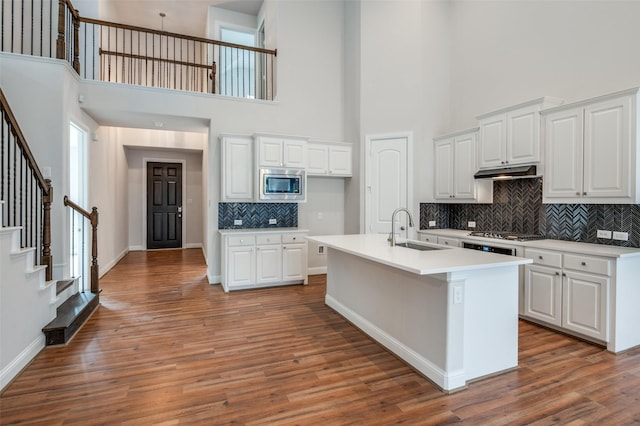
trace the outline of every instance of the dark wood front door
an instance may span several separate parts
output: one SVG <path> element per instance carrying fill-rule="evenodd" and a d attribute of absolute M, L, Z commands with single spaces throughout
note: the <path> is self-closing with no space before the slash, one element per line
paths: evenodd
<path fill-rule="evenodd" d="M 172 248 L 182 248 L 182 163 L 168 163 L 148 162 L 147 167 L 147 249 Z"/>

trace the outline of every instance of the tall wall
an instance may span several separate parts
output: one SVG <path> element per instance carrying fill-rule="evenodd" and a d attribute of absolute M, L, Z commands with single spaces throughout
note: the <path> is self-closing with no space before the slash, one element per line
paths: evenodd
<path fill-rule="evenodd" d="M 570 102 L 640 85 L 640 56 L 634 54 L 640 34 L 637 18 L 640 14 L 640 2 L 611 0 L 583 1 L 477 1 L 460 0 L 451 2 L 451 126 L 448 130 L 458 130 L 474 126 L 476 115 L 543 96 L 556 96 Z"/>

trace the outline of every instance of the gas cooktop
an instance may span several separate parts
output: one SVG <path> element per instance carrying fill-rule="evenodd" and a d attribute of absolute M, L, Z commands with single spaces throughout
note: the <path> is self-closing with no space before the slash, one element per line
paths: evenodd
<path fill-rule="evenodd" d="M 471 231 L 469 236 L 490 238 L 517 241 L 528 241 L 544 239 L 544 236 L 536 234 L 525 234 L 517 233 L 506 231 Z"/>

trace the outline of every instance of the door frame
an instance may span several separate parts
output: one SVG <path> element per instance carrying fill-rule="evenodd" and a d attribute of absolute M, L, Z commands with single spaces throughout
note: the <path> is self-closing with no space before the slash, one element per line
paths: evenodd
<path fill-rule="evenodd" d="M 379 134 L 371 134 L 365 136 L 363 168 L 361 174 L 361 191 L 364 195 L 361 202 L 362 210 L 361 208 L 360 234 L 367 234 L 371 220 L 371 198 L 369 190 L 371 177 L 370 175 L 371 169 L 371 147 L 373 142 L 378 140 L 393 139 L 405 139 L 407 144 L 407 167 L 406 171 L 407 193 L 407 206 L 414 216 L 414 225 L 419 229 L 419 211 L 415 213 L 413 202 L 414 197 L 413 182 L 413 131 L 398 132 Z"/>
<path fill-rule="evenodd" d="M 182 197 L 183 201 L 182 206 L 182 232 L 183 236 L 180 248 L 185 248 L 186 232 L 187 226 L 187 209 L 185 200 L 187 199 L 186 171 L 187 172 L 185 159 L 176 159 L 152 157 L 143 157 L 142 164 L 142 183 L 144 196 L 142 198 L 142 246 L 144 250 L 148 250 L 147 245 L 147 218 L 148 214 L 147 209 L 148 192 L 147 183 L 147 167 L 149 162 L 153 163 L 157 162 L 162 163 L 178 163 L 182 164 L 182 189 Z"/>

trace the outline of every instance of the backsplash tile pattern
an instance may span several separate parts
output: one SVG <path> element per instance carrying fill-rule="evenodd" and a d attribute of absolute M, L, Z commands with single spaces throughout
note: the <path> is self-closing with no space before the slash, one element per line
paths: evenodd
<path fill-rule="evenodd" d="M 640 205 L 553 204 L 542 204 L 542 178 L 502 181 L 494 181 L 494 204 L 454 204 L 420 203 L 420 229 L 428 229 L 428 221 L 436 220 L 438 228 L 468 229 L 467 221 L 476 221 L 476 230 L 487 231 L 508 231 L 532 234 L 541 234 L 547 238 L 583 242 L 635 247 L 640 247 Z M 629 241 L 603 240 L 597 238 L 597 229 L 629 232 Z"/>
<path fill-rule="evenodd" d="M 298 227 L 298 207 L 297 203 L 218 203 L 218 229 L 237 229 L 260 228 L 273 228 L 294 227 Z M 244 222 L 238 226 L 234 225 L 234 219 L 240 219 Z M 277 219 L 277 225 L 269 225 L 269 219 Z"/>

